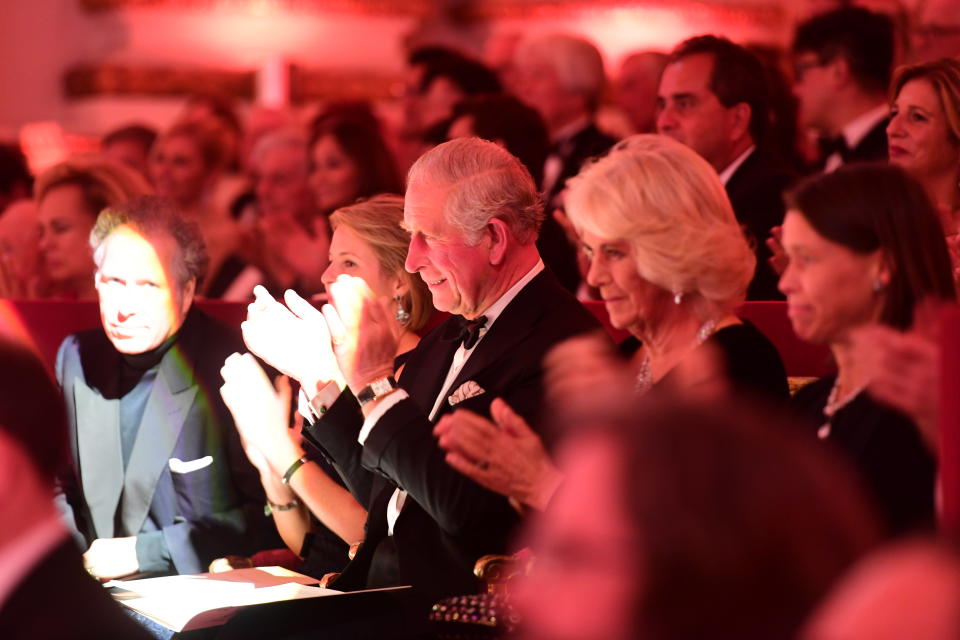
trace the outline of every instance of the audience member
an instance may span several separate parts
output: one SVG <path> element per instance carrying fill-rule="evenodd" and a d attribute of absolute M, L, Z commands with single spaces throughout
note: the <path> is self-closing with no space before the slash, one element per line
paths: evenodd
<path fill-rule="evenodd" d="M 743 392 L 783 403 L 788 395 L 785 370 L 775 347 L 754 327 L 733 314 L 743 300 L 755 260 L 738 226 L 719 180 L 709 164 L 688 148 L 664 136 L 637 135 L 620 142 L 605 157 L 586 167 L 570 184 L 567 199 L 568 215 L 577 229 L 591 264 L 586 281 L 600 291 L 613 327 L 629 330 L 642 345 L 634 358 L 635 393 L 645 393 L 654 386 L 714 397 Z M 558 484 L 556 470 L 536 436 L 508 407 L 494 405 L 493 422 L 458 411 L 441 420 L 435 431 L 451 465 L 479 483 L 534 508 L 543 509 Z M 589 387 L 596 396 L 596 411 L 610 397 L 601 387 L 619 388 L 616 377 L 628 375 L 604 347 L 581 339 L 576 345 L 558 347 L 563 356 L 551 355 L 548 381 L 578 395 Z M 556 389 L 548 395 L 558 416 L 569 417 L 575 410 Z"/>
<path fill-rule="evenodd" d="M 84 571 L 84 565 L 53 505 L 55 479 L 67 466 L 69 446 L 63 401 L 41 360 L 0 328 L 0 359 L 4 364 L 0 380 L 0 559 L 0 627 L 6 640 L 58 640 L 64 638 L 83 640 L 144 640 L 150 636 L 120 610 L 103 588 Z"/>
<path fill-rule="evenodd" d="M 560 640 L 656 638 L 660 640 L 793 638 L 807 616 L 837 578 L 876 541 L 876 524 L 851 473 L 836 460 L 824 456 L 789 430 L 770 428 L 785 419 L 779 415 L 765 415 L 727 404 L 689 402 L 689 398 L 674 398 L 672 402 L 626 406 L 618 420 L 595 420 L 578 425 L 562 448 L 560 461 L 567 478 L 548 509 L 536 519 L 528 540 L 535 557 L 528 574 L 513 588 L 522 638 Z"/>
<path fill-rule="evenodd" d="M 896 167 L 863 165 L 844 169 L 805 182 L 787 196 L 788 210 L 783 227 L 783 242 L 789 261 L 779 284 L 787 299 L 790 319 L 797 336 L 812 343 L 830 345 L 839 371 L 800 390 L 793 399 L 794 408 L 809 422 L 810 433 L 845 455 L 860 473 L 892 534 L 933 525 L 935 463 L 914 423 L 904 415 L 880 405 L 864 392 L 873 374 L 855 347 L 852 335 L 857 328 L 876 322 L 901 330 L 910 327 L 918 302 L 928 297 L 944 300 L 955 300 L 949 257 L 938 217 L 922 187 Z"/>
<path fill-rule="evenodd" d="M 948 58 L 899 68 L 896 72 L 891 91 L 891 119 L 887 128 L 890 162 L 901 167 L 921 183 L 931 200 L 941 213 L 947 236 L 956 236 L 959 229 L 957 217 L 960 213 L 960 61 Z"/>
<path fill-rule="evenodd" d="M 911 37 L 913 60 L 917 62 L 930 61 L 945 57 L 960 57 L 960 15 L 953 0 L 926 0 L 916 4 Z"/>
<path fill-rule="evenodd" d="M 40 233 L 38 244 L 42 270 L 42 291 L 36 292 L 46 297 L 59 297 L 81 299 L 95 299 L 94 264 L 89 242 L 90 232 L 100 211 L 107 207 L 118 205 L 134 197 L 148 194 L 151 190 L 143 177 L 128 167 L 104 159 L 94 158 L 75 158 L 55 165 L 40 175 L 35 184 L 35 196 Z"/>
<path fill-rule="evenodd" d="M 309 465 L 290 479 L 289 484 L 281 482 L 287 461 L 305 456 L 308 450 L 290 435 L 284 409 L 290 406 L 272 387 L 253 360 L 236 357 L 226 363 L 222 372 L 225 382 L 221 390 L 245 442 L 248 455 L 259 471 L 269 501 L 273 506 L 275 522 L 288 547 L 306 560 L 301 571 L 320 577 L 327 572 L 341 570 L 347 561 L 346 547 L 337 547 L 338 556 L 330 559 L 330 542 L 310 524 L 309 513 L 329 527 L 344 541 L 351 544 L 362 540 L 366 501 L 359 503 L 321 471 L 318 465 Z M 410 238 L 400 225 L 403 219 L 403 200 L 400 196 L 382 195 L 337 210 L 331 218 L 334 231 L 330 254 L 332 262 L 322 277 L 329 288 L 342 276 L 359 277 L 369 286 L 374 296 L 391 300 L 391 312 L 399 336 L 394 362 L 398 377 L 406 359 L 419 342 L 418 332 L 423 328 L 433 312 L 428 289 L 423 281 L 403 269 Z M 297 301 L 288 294 L 290 305 L 313 314 L 305 301 Z M 277 408 L 265 418 L 255 405 Z"/>
<path fill-rule="evenodd" d="M 0 218 L 0 298 L 34 298 L 42 289 L 39 247 L 39 228 L 35 203 L 30 199 L 21 199 L 8 207 Z"/>
<path fill-rule="evenodd" d="M 0 214 L 16 201 L 30 198 L 32 187 L 33 178 L 28 168 L 26 159 L 18 144 L 0 144 Z"/>
<path fill-rule="evenodd" d="M 882 549 L 865 558 L 848 573 L 821 604 L 801 636 L 802 640 L 899 640 L 903 638 L 922 638 L 926 640 L 952 640 L 960 627 L 960 561 L 955 550 L 945 545 L 922 541 L 913 541 Z"/>
<path fill-rule="evenodd" d="M 656 51 L 639 51 L 628 54 L 621 63 L 619 73 L 615 82 L 615 92 L 617 104 L 627 117 L 635 133 L 656 133 L 657 105 L 657 92 L 661 75 L 668 59 L 666 54 Z"/>
<path fill-rule="evenodd" d="M 146 177 L 148 173 L 148 162 L 151 149 L 157 137 L 157 133 L 153 128 L 140 124 L 132 124 L 114 129 L 105 135 L 101 142 L 101 149 L 104 156 L 113 161 L 127 166 L 135 170 L 142 176 Z"/>
<path fill-rule="evenodd" d="M 887 159 L 887 149 L 884 131 L 888 122 L 887 95 L 894 56 L 893 23 L 887 16 L 859 7 L 846 7 L 810 18 L 797 28 L 793 45 L 795 76 L 794 92 L 799 101 L 799 119 L 802 126 L 816 131 L 823 141 L 822 148 L 825 158 L 824 171 L 831 172 L 844 163 Z"/>
<path fill-rule="evenodd" d="M 602 55 L 592 43 L 580 37 L 562 34 L 549 34 L 526 40 L 516 50 L 515 65 L 518 82 L 518 97 L 537 110 L 542 117 L 550 136 L 551 149 L 544 165 L 541 187 L 548 212 L 541 233 L 544 260 L 557 275 L 563 285 L 571 292 L 576 292 L 582 280 L 576 250 L 571 240 L 565 239 L 562 226 L 551 213 L 563 207 L 562 193 L 568 179 L 576 174 L 588 159 L 605 153 L 615 140 L 598 129 L 594 120 L 606 83 Z"/>
<path fill-rule="evenodd" d="M 227 209 L 216 205 L 213 198 L 213 192 L 226 163 L 226 150 L 215 130 L 199 122 L 183 122 L 172 127 L 159 137 L 150 153 L 149 174 L 157 194 L 173 201 L 186 217 L 199 225 L 210 261 L 209 276 L 197 294 L 208 297 L 219 297 L 245 266 L 239 255 L 239 232 Z"/>
<path fill-rule="evenodd" d="M 197 227 L 180 217 L 171 201 L 146 196 L 102 211 L 92 233 L 102 328 L 70 335 L 59 348 L 56 370 L 67 404 L 74 468 L 63 477 L 60 508 L 86 550 L 84 563 L 96 578 L 113 578 L 132 574 L 196 573 L 205 571 L 211 560 L 221 555 L 249 553 L 265 542 L 256 536 L 265 522 L 262 513 L 263 496 L 254 469 L 247 463 L 225 405 L 212 393 L 221 362 L 240 345 L 231 332 L 191 305 L 209 263 Z"/>
<path fill-rule="evenodd" d="M 749 300 L 781 299 L 776 287 L 777 276 L 768 263 L 771 253 L 764 243 L 772 228 L 780 224 L 784 213 L 782 193 L 793 179 L 792 173 L 768 145 L 770 113 L 765 70 L 760 60 L 746 49 L 725 39 L 714 36 L 701 36 L 684 41 L 672 53 L 661 78 L 658 101 L 660 109 L 657 121 L 658 132 L 688 145 L 713 166 L 727 190 L 736 218 L 745 228 L 757 256 L 757 266 L 747 294 Z"/>
<path fill-rule="evenodd" d="M 304 428 L 334 459 L 358 501 L 370 498 L 365 543 L 335 585 L 339 588 L 412 584 L 421 603 L 481 589 L 470 568 L 482 554 L 504 552 L 519 515 L 504 498 L 483 489 L 446 465 L 431 432 L 433 423 L 455 407 L 488 414 L 492 398 L 501 397 L 534 425 L 543 408 L 541 358 L 550 346 L 572 335 L 596 327 L 595 319 L 544 270 L 534 243 L 543 212 L 536 187 L 522 163 L 495 144 L 468 137 L 444 143 L 422 156 L 409 172 L 403 223 L 412 236 L 405 267 L 428 284 L 435 308 L 459 315 L 432 332 L 411 352 L 397 386 L 391 377 L 398 344 L 385 312 L 375 305 L 364 305 L 360 322 L 348 303 L 324 308 L 334 347 L 295 336 L 325 333 L 321 318 L 298 319 L 278 305 L 254 303 L 244 326 L 245 341 L 252 351 L 300 381 L 319 420 Z M 331 383 L 342 376 L 350 389 Z"/>

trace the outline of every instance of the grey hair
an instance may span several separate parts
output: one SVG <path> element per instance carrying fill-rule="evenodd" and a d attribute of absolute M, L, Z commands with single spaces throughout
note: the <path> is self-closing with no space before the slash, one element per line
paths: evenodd
<path fill-rule="evenodd" d="M 514 58 L 519 65 L 540 64 L 549 65 L 555 73 L 562 87 L 568 91 L 585 95 L 593 110 L 599 105 L 605 86 L 606 79 L 602 55 L 593 43 L 583 37 L 560 33 L 552 33 L 531 38 L 520 43 Z"/>
<path fill-rule="evenodd" d="M 259 138 L 250 152 L 249 161 L 250 166 L 256 167 L 268 152 L 279 147 L 293 148 L 302 154 L 304 163 L 304 171 L 309 173 L 309 140 L 305 132 L 295 128 L 283 128 L 266 133 Z"/>
<path fill-rule="evenodd" d="M 171 200 L 155 196 L 141 196 L 107 208 L 100 212 L 90 234 L 90 243 L 97 268 L 101 267 L 103 256 L 102 246 L 105 240 L 121 226 L 127 226 L 146 237 L 166 234 L 174 240 L 178 250 L 174 261 L 173 272 L 181 288 L 194 279 L 198 290 L 209 268 L 209 259 L 205 244 L 198 225 L 184 218 L 176 206 Z"/>
<path fill-rule="evenodd" d="M 535 241 L 544 218 L 544 209 L 539 193 L 528 169 L 515 157 L 499 145 L 479 138 L 459 138 L 439 145 L 423 154 L 408 171 L 408 189 L 418 186 L 445 188 L 447 192 L 443 207 L 444 220 L 462 233 L 468 244 L 474 245 L 479 242 L 484 228 L 492 218 L 498 218 L 506 224 L 519 242 L 525 244 Z"/>

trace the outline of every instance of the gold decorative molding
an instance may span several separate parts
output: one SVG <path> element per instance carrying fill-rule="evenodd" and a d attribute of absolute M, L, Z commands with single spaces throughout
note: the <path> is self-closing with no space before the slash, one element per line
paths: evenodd
<path fill-rule="evenodd" d="M 256 71 L 234 71 L 198 68 L 154 67 L 111 64 L 85 64 L 72 67 L 63 76 L 64 95 L 69 99 L 77 99 L 110 96 L 145 97 L 176 97 L 202 93 L 212 93 L 247 101 L 255 99 Z M 375 99 L 389 97 L 398 77 L 389 74 L 361 71 L 356 72 L 310 69 L 292 66 L 290 78 L 290 98 L 292 103 L 304 103 L 318 100 Z"/>
<path fill-rule="evenodd" d="M 745 0 L 718 1 L 698 0 L 689 1 L 673 0 L 78 0 L 85 9 L 92 12 L 161 6 L 194 9 L 278 10 L 332 12 L 388 16 L 421 17 L 444 14 L 465 22 L 504 19 L 541 18 L 555 17 L 579 12 L 618 9 L 665 9 L 688 15 L 717 15 L 740 23 L 768 24 L 786 19 L 787 15 L 781 3 L 764 2 Z"/>

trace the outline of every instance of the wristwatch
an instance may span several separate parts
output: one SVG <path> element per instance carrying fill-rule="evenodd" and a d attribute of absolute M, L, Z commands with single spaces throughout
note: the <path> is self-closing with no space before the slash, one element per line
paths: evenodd
<path fill-rule="evenodd" d="M 365 387 L 358 393 L 357 398 L 358 402 L 362 406 L 379 398 L 389 393 L 397 388 L 397 384 L 393 376 L 387 376 L 375 380 Z"/>

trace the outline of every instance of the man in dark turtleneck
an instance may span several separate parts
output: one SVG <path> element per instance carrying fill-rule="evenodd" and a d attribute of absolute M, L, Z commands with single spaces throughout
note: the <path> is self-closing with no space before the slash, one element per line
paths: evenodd
<path fill-rule="evenodd" d="M 263 493 L 255 470 L 246 459 L 229 414 L 216 391 L 223 359 L 242 345 L 234 334 L 192 306 L 194 294 L 209 262 L 197 227 L 183 220 L 168 201 L 147 196 L 101 212 L 92 234 L 102 329 L 73 334 L 62 343 L 57 357 L 57 375 L 67 404 L 73 459 L 73 469 L 61 482 L 60 508 L 86 551 L 83 560 L 89 572 L 102 579 L 139 574 L 196 573 L 205 571 L 212 558 L 232 554 L 247 555 L 268 541 L 264 537 L 273 527 L 262 515 Z"/>

